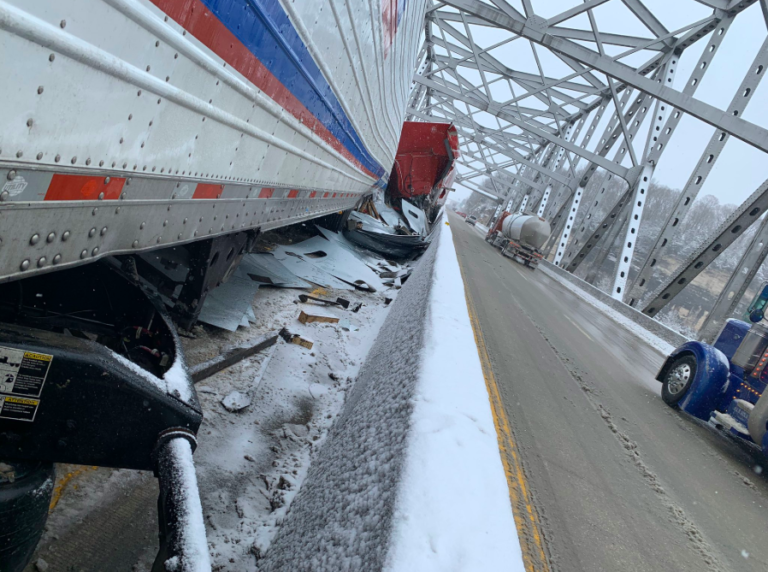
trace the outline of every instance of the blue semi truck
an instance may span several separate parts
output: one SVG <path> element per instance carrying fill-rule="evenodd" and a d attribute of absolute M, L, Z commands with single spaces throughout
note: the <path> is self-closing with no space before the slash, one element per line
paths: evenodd
<path fill-rule="evenodd" d="M 768 456 L 768 394 L 764 391 L 768 383 L 768 326 L 763 321 L 768 300 L 768 282 L 761 288 L 746 312 L 751 324 L 734 318 L 727 321 L 712 345 L 697 341 L 690 341 L 677 348 L 665 361 L 655 378 L 662 383 L 662 398 L 668 405 L 675 407 L 741 439 L 754 443 Z"/>

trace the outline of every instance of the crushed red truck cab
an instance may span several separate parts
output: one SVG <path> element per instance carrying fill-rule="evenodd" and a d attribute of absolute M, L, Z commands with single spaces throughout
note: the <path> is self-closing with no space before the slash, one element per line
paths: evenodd
<path fill-rule="evenodd" d="M 444 123 L 404 122 L 395 162 L 391 173 L 388 191 L 391 197 L 404 199 L 410 201 L 423 209 L 437 209 L 444 204 L 456 174 L 455 161 L 460 156 L 457 130 L 452 124 Z"/>

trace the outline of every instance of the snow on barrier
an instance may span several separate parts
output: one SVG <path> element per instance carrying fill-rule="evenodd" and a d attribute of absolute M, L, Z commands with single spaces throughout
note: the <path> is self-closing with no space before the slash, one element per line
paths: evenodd
<path fill-rule="evenodd" d="M 671 345 L 673 349 L 690 340 L 678 332 L 668 327 L 651 317 L 612 297 L 591 284 L 577 277 L 571 273 L 543 259 L 540 265 L 540 269 L 557 281 L 575 287 L 575 291 L 588 301 L 600 309 L 599 303 L 609 308 L 626 320 L 616 320 L 624 322 L 628 326 L 627 321 L 631 322 Z M 665 348 L 667 354 L 671 349 Z"/>
<path fill-rule="evenodd" d="M 525 571 L 523 564 L 486 388 L 468 313 L 463 285 L 449 227 L 445 225 L 398 296 L 364 364 L 342 412 L 317 455 L 285 521 L 259 567 L 262 572 L 294 570 L 399 571 L 417 570 L 421 572 L 495 570 Z"/>

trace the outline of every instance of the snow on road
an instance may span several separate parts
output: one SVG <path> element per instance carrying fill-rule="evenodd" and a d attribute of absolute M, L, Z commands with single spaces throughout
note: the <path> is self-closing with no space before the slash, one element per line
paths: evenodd
<path fill-rule="evenodd" d="M 442 572 L 447 570 L 472 572 L 497 570 L 524 571 L 523 563 L 486 387 L 468 313 L 463 283 L 449 226 L 445 223 L 439 240 L 428 312 L 423 361 L 413 400 L 414 404 L 405 463 L 396 503 L 392 541 L 386 568 L 387 572 Z"/>

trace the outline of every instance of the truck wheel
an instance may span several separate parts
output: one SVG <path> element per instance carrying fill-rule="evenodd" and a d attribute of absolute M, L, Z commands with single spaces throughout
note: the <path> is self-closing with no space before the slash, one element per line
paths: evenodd
<path fill-rule="evenodd" d="M 667 369 L 662 384 L 662 399 L 669 405 L 674 407 L 684 397 L 691 385 L 696 374 L 697 366 L 695 357 L 691 355 L 685 355 L 674 360 Z"/>
<path fill-rule="evenodd" d="M 42 534 L 46 520 L 54 486 L 55 474 L 52 462 L 16 462 L 0 461 L 0 572 L 21 572 L 30 559 Z"/>

